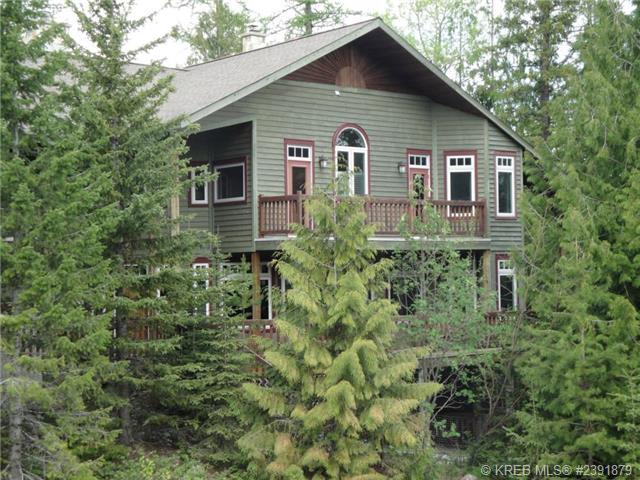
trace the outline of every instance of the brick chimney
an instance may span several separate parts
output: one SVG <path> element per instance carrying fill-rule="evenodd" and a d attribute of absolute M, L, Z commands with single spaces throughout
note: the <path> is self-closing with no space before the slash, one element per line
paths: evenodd
<path fill-rule="evenodd" d="M 265 46 L 265 39 L 266 35 L 260 31 L 260 29 L 258 25 L 254 23 L 247 25 L 247 31 L 241 36 L 242 40 L 242 51 L 245 52 L 263 47 Z"/>

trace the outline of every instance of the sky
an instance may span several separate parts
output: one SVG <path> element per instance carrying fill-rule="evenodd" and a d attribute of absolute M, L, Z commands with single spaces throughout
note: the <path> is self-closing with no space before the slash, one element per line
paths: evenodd
<path fill-rule="evenodd" d="M 175 26 L 189 27 L 195 23 L 195 17 L 189 5 L 181 8 L 167 7 L 160 9 L 153 21 L 149 23 L 139 30 L 131 40 L 130 46 L 135 47 L 141 45 L 150 40 L 166 34 Z M 181 67 L 185 65 L 190 52 L 189 47 L 183 42 L 169 39 L 164 44 L 145 54 L 139 56 L 136 60 L 142 63 L 148 63 L 153 60 L 160 60 L 163 65 L 171 67 Z M 345 0 L 341 2 L 346 8 L 356 11 L 360 11 L 365 14 L 349 18 L 347 23 L 354 23 L 371 17 L 385 11 L 388 2 L 394 0 Z M 267 16 L 281 11 L 287 3 L 286 0 L 245 0 L 246 7 L 260 16 Z M 82 43 L 86 44 L 78 30 L 73 13 L 64 6 L 63 0 L 59 0 L 58 9 L 56 19 L 67 24 L 71 35 Z M 133 12 L 133 16 L 142 16 L 153 12 L 163 5 L 164 0 L 137 0 Z M 276 36 L 267 36 L 267 44 L 277 43 L 284 38 Z M 238 2 L 233 0 L 227 2 L 234 8 L 238 8 Z M 173 0 L 176 5 L 179 0 Z"/>

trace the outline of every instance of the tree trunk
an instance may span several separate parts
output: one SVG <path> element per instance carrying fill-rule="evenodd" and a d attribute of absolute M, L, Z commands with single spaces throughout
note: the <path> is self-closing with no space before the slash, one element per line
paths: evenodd
<path fill-rule="evenodd" d="M 311 35 L 313 30 L 312 11 L 312 0 L 304 0 L 304 13 L 305 17 L 304 24 L 304 35 Z"/>
<path fill-rule="evenodd" d="M 118 441 L 122 444 L 129 446 L 133 444 L 133 440 L 131 416 L 130 395 L 131 394 L 129 384 L 125 381 L 120 381 L 116 387 L 116 391 L 121 400 L 125 402 L 117 411 L 120 422 L 121 432 L 119 436 Z M 116 337 L 124 339 L 128 338 L 128 324 L 126 318 L 116 318 Z M 115 353 L 116 361 L 122 361 L 127 359 L 126 353 L 121 347 L 117 347 Z"/>
<path fill-rule="evenodd" d="M 551 44 L 552 40 L 551 11 L 552 6 L 543 6 L 540 13 L 541 35 L 541 46 L 539 62 L 540 71 L 539 75 L 538 92 L 539 110 L 541 130 L 541 137 L 545 140 L 549 137 L 551 121 L 548 106 L 551 95 L 551 83 L 550 85 L 552 59 L 553 53 Z"/>
<path fill-rule="evenodd" d="M 10 446 L 8 468 L 9 476 L 9 480 L 23 480 L 24 477 L 22 469 L 22 449 L 24 408 L 18 391 L 19 385 L 14 385 L 11 393 L 7 395 L 6 400 L 8 404 L 9 420 L 9 444 Z M 22 348 L 20 332 L 17 332 L 15 342 L 15 359 L 19 358 Z M 20 382 L 20 368 L 16 365 L 12 366 L 16 369 L 11 375 L 13 381 Z"/>

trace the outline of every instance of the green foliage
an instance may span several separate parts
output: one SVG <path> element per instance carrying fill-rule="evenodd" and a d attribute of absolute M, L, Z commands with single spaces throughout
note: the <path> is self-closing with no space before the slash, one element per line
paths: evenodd
<path fill-rule="evenodd" d="M 145 428 L 155 438 L 164 438 L 165 442 L 189 449 L 192 457 L 204 460 L 219 467 L 232 467 L 243 463 L 234 442 L 245 432 L 246 423 L 239 418 L 239 411 L 242 407 L 240 384 L 250 380 L 249 369 L 252 357 L 244 351 L 244 341 L 238 328 L 248 302 L 249 277 L 245 272 L 222 264 L 226 259 L 222 254 L 213 255 L 211 268 L 196 271 L 203 276 L 196 279 L 196 283 L 208 282 L 208 288 L 198 291 L 198 306 L 209 303 L 210 315 L 204 315 L 204 307 L 191 314 L 189 323 L 181 325 L 180 340 L 175 353 L 155 357 L 149 372 L 150 381 L 145 388 L 144 404 L 151 407 L 144 415 Z M 185 304 L 185 308 L 194 308 L 193 304 Z"/>
<path fill-rule="evenodd" d="M 383 18 L 404 34 L 406 40 L 429 60 L 467 90 L 474 82 L 473 73 L 488 42 L 488 38 L 483 33 L 488 22 L 483 7 L 485 2 L 479 2 L 471 0 L 404 0 L 395 4 L 389 2 Z"/>
<path fill-rule="evenodd" d="M 224 0 L 216 0 L 212 2 L 203 0 L 193 1 L 194 6 L 205 9 L 198 12 L 196 26 L 189 28 L 175 28 L 172 34 L 175 38 L 187 42 L 193 50 L 193 54 L 188 57 L 187 64 L 193 64 L 212 60 L 220 57 L 242 52 L 242 41 L 241 36 L 246 30 L 251 17 L 244 6 L 240 12 L 234 12 Z"/>
<path fill-rule="evenodd" d="M 167 455 L 149 454 L 133 459 L 129 459 L 119 464 L 113 464 L 102 472 L 104 478 L 112 480 L 202 480 L 208 478 L 217 478 L 207 473 L 206 466 L 188 457 L 173 455 L 165 456 Z"/>
<path fill-rule="evenodd" d="M 156 40 L 130 52 L 125 49 L 126 39 L 150 18 L 134 19 L 129 18 L 130 2 L 108 1 L 90 3 L 85 11 L 75 8 L 82 31 L 94 46 L 91 54 L 75 44 L 75 71 L 76 103 L 72 113 L 85 143 L 95 154 L 102 172 L 110 179 L 109 190 L 102 196 L 114 205 L 115 230 L 107 240 L 104 255 L 112 264 L 106 281 L 113 293 L 105 307 L 111 313 L 114 338 L 110 345 L 113 363 L 125 365 L 125 373 L 110 383 L 109 389 L 118 400 L 118 421 L 121 443 L 129 444 L 145 435 L 158 442 L 195 444 L 207 450 L 211 461 L 229 462 L 231 454 L 216 443 L 231 444 L 240 427 L 234 415 L 235 389 L 245 380 L 245 361 L 238 336 L 237 314 L 247 289 L 246 282 L 220 278 L 224 257 L 219 254 L 215 239 L 205 231 L 179 229 L 184 220 L 168 207 L 174 198 L 185 193 L 191 184 L 185 139 L 195 128 L 183 126 L 184 118 L 161 119 L 157 113 L 171 90 L 171 77 L 162 75 L 159 65 L 142 66 L 129 64 L 137 54 L 156 45 Z M 205 256 L 211 259 L 211 268 L 195 271 L 189 267 L 196 256 Z M 198 179 L 209 182 L 213 177 L 205 171 Z M 144 338 L 134 338 L 142 330 Z M 209 316 L 204 306 L 209 303 Z"/>
<path fill-rule="evenodd" d="M 480 283 L 480 279 L 474 269 L 472 256 L 463 256 L 461 251 L 457 250 L 455 240 L 442 240 L 449 235 L 449 224 L 429 205 L 416 204 L 411 208 L 416 214 L 410 219 L 406 219 L 401 228 L 405 243 L 393 253 L 393 266 L 390 277 L 390 288 L 392 296 L 402 307 L 403 316 L 397 341 L 400 346 L 427 346 L 433 355 L 421 361 L 422 381 L 442 383 L 443 387 L 425 407 L 430 414 L 429 421 L 431 427 L 443 435 L 459 436 L 461 432 L 446 432 L 444 422 L 438 421 L 438 412 L 465 404 L 473 404 L 487 408 L 490 418 L 495 414 L 495 403 L 504 401 L 504 383 L 509 375 L 499 375 L 501 361 L 507 356 L 482 350 L 497 347 L 509 349 L 511 340 L 516 331 L 517 323 L 489 324 L 484 315 L 495 307 L 495 299 Z"/>
<path fill-rule="evenodd" d="M 626 15 L 613 2 L 596 2 L 593 11 L 593 20 L 576 43 L 582 69 L 569 78 L 567 92 L 550 105 L 556 127 L 540 160 L 541 177 L 536 179 L 536 191 L 547 191 L 545 196 L 528 195 L 525 204 L 525 223 L 529 237 L 523 267 L 527 297 L 538 322 L 532 327 L 530 343 L 518 369 L 529 392 L 528 402 L 517 414 L 518 423 L 511 433 L 515 455 L 520 455 L 532 463 L 611 464 L 623 460 L 636 465 L 640 454 L 637 429 L 633 427 L 637 413 L 637 398 L 629 388 L 637 385 L 640 361 L 637 345 L 640 333 L 640 274 L 638 234 L 640 227 L 637 188 L 640 169 L 638 130 L 640 111 L 637 94 L 640 83 L 638 11 Z"/>
<path fill-rule="evenodd" d="M 294 38 L 309 35 L 323 29 L 330 28 L 334 28 L 343 23 L 347 17 L 358 14 L 358 12 L 346 8 L 338 2 L 331 0 L 287 0 L 285 9 L 272 16 L 263 19 L 262 22 L 267 25 L 268 30 L 276 33 L 285 29 L 288 38 Z"/>
<path fill-rule="evenodd" d="M 563 93 L 566 77 L 576 65 L 572 48 L 562 48 L 571 43 L 584 20 L 585 0 L 545 0 L 539 1 L 517 0 L 505 0 L 502 14 L 492 19 L 492 39 L 484 55 L 484 65 L 477 71 L 482 80 L 474 90 L 474 94 L 487 106 L 517 131 L 532 141 L 536 139 L 547 139 L 551 128 L 551 116 L 548 108 L 550 100 Z"/>
<path fill-rule="evenodd" d="M 240 441 L 240 447 L 272 478 L 340 478 L 351 475 L 355 478 L 386 478 L 397 473 L 383 457 L 417 445 L 424 423 L 417 421 L 414 415 L 419 404 L 437 391 L 439 385 L 411 383 L 420 352 L 411 348 L 396 352 L 390 350 L 396 329 L 393 319 L 397 308 L 387 299 L 368 300 L 368 291 L 381 289 L 390 265 L 388 260 L 375 261 L 375 253 L 367 241 L 374 227 L 364 225 L 364 214 L 360 198 L 344 198 L 338 203 L 333 195 L 321 194 L 310 200 L 306 207 L 314 222 L 314 230 L 300 226 L 296 228 L 297 238 L 282 244 L 282 255 L 275 264 L 279 272 L 291 285 L 278 312 L 277 326 L 287 339 L 283 344 L 268 349 L 265 356 L 270 365 L 269 386 L 246 384 L 245 391 L 247 398 L 262 413 L 256 416 L 253 427 Z"/>
<path fill-rule="evenodd" d="M 115 373 L 108 361 L 109 317 L 103 310 L 110 292 L 104 280 L 111 264 L 103 257 L 105 237 L 113 231 L 113 207 L 105 199 L 110 181 L 96 165 L 90 151 L 84 147 L 80 133 L 63 113 L 65 88 L 55 83 L 67 60 L 65 53 L 52 50 L 54 42 L 60 39 L 61 27 L 53 23 L 47 1 L 5 1 L 0 6 L 1 46 L 2 120 L 0 126 L 1 147 L 2 237 L 0 248 L 2 267 L 2 420 L 2 469 L 12 478 L 61 478 L 90 478 L 103 448 L 113 440 L 108 424 L 109 399 L 102 390 L 101 383 Z"/>

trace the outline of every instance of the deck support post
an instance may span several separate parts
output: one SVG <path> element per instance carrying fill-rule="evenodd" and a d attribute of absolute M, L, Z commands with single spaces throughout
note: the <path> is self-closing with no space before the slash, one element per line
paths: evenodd
<path fill-rule="evenodd" d="M 490 290 L 491 286 L 491 260 L 490 262 L 491 254 L 491 250 L 484 250 L 482 254 L 482 274 L 483 288 L 488 291 Z"/>
<path fill-rule="evenodd" d="M 251 253 L 251 267 L 253 283 L 252 310 L 252 316 L 253 320 L 261 320 L 261 295 L 260 276 L 261 270 L 260 253 L 256 251 Z"/>

